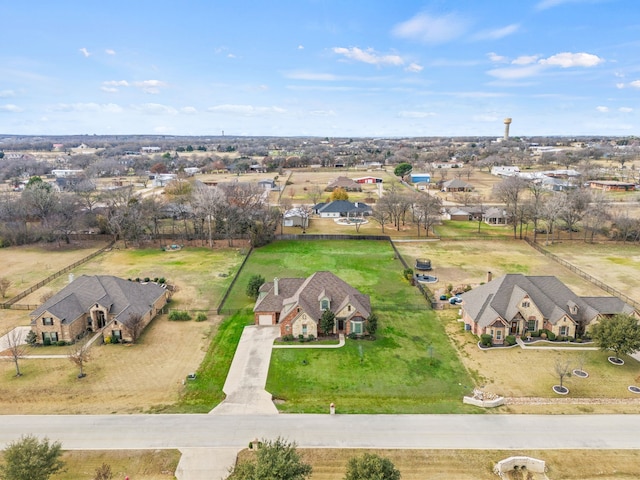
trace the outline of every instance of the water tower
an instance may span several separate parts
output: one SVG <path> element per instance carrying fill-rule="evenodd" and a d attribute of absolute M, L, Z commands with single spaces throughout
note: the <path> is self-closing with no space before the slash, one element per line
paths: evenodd
<path fill-rule="evenodd" d="M 512 121 L 512 119 L 510 118 L 505 118 L 504 121 L 505 126 L 504 135 L 504 141 L 508 141 L 509 137 L 509 128 Z"/>

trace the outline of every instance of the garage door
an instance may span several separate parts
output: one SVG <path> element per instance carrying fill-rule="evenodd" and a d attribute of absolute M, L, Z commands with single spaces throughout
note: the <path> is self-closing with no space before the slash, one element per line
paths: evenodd
<path fill-rule="evenodd" d="M 272 316 L 270 315 L 261 315 L 263 314 L 259 315 L 259 325 L 272 325 Z"/>

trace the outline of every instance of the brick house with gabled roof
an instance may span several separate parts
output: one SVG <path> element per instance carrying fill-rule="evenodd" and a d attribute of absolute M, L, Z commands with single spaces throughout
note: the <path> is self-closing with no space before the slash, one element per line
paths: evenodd
<path fill-rule="evenodd" d="M 362 191 L 361 185 L 352 179 L 344 176 L 340 176 L 330 182 L 324 190 L 328 192 L 333 192 L 336 188 L 341 188 L 348 192 L 357 192 Z"/>
<path fill-rule="evenodd" d="M 275 278 L 273 282 L 268 282 L 262 285 L 259 291 L 259 295 L 253 310 L 256 325 L 279 325 L 281 336 L 290 335 L 307 337 L 311 335 L 317 337 L 320 329 L 318 324 L 324 310 L 331 310 L 335 315 L 335 322 L 333 333 L 364 335 L 366 331 L 366 322 L 371 313 L 370 298 L 353 287 L 329 271 L 319 271 L 306 278 Z"/>
<path fill-rule="evenodd" d="M 126 324 L 131 316 L 140 316 L 144 328 L 165 305 L 169 296 L 167 289 L 155 283 L 142 283 L 125 280 L 114 276 L 104 275 L 89 276 L 84 275 L 77 278 L 45 302 L 38 308 L 30 313 L 32 330 L 36 335 L 36 343 L 55 343 L 59 341 L 74 342 L 88 332 L 103 331 L 103 338 L 109 337 L 127 341 L 133 340 Z"/>
<path fill-rule="evenodd" d="M 634 308 L 616 297 L 579 297 L 555 276 L 526 276 L 522 274 L 507 274 L 463 294 L 462 317 L 467 329 L 477 335 L 488 334 L 492 335 L 494 344 L 503 344 L 506 335 L 522 336 L 529 332 L 546 329 L 559 336 L 575 337 L 587 331 L 601 319 L 621 313 L 638 316 Z"/>

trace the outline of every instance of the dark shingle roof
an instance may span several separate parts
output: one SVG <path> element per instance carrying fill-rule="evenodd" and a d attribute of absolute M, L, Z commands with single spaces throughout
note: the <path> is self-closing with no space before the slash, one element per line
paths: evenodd
<path fill-rule="evenodd" d="M 98 304 L 106 308 L 110 314 L 121 320 L 126 319 L 131 314 L 145 314 L 160 297 L 166 294 L 166 290 L 157 284 L 150 283 L 144 284 L 128 281 L 117 277 L 102 275 L 90 276 L 84 275 L 79 277 L 49 299 L 38 308 L 29 314 L 33 319 L 48 311 L 66 323 L 72 322 L 90 309 L 92 305 Z"/>

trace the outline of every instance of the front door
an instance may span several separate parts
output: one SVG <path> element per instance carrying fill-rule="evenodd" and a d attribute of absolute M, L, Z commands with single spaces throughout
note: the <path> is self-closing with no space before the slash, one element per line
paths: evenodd
<path fill-rule="evenodd" d="M 343 332 L 344 330 L 344 319 L 337 319 L 337 331 L 339 332 Z"/>
<path fill-rule="evenodd" d="M 512 321 L 511 323 L 510 334 L 513 335 L 517 335 L 518 333 L 518 322 L 516 321 Z"/>

